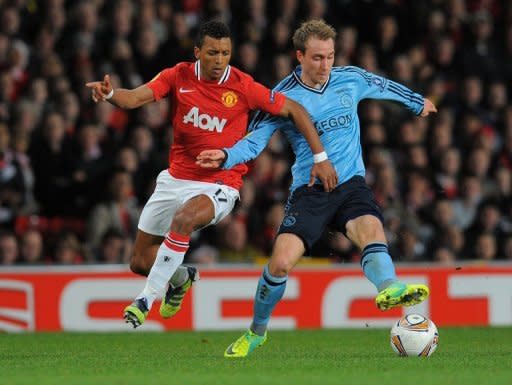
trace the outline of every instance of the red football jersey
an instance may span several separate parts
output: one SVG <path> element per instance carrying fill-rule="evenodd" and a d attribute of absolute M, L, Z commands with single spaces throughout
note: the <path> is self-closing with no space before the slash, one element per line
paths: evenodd
<path fill-rule="evenodd" d="M 247 166 L 243 164 L 238 165 L 229 170 L 208 170 L 196 165 L 196 157 L 201 151 L 209 149 L 220 149 L 232 146 L 246 134 L 250 110 L 262 110 L 275 115 L 280 112 L 285 100 L 285 96 L 275 92 L 254 81 L 252 77 L 229 65 L 219 81 L 207 81 L 200 78 L 199 61 L 192 63 L 179 63 L 174 67 L 165 69 L 146 85 L 151 88 L 156 100 L 168 95 L 171 105 L 171 116 L 173 128 L 173 142 L 169 155 L 169 172 L 174 178 L 224 184 L 239 189 L 242 184 L 242 177 L 247 171 Z"/>

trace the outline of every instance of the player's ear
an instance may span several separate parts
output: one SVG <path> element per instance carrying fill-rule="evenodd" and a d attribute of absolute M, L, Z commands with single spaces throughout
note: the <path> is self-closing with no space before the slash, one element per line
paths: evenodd
<path fill-rule="evenodd" d="M 300 50 L 296 50 L 296 57 L 299 63 L 302 63 L 302 60 L 304 55 L 302 51 Z"/>
<path fill-rule="evenodd" d="M 197 60 L 199 59 L 200 53 L 200 48 L 196 46 L 194 48 L 194 55 Z"/>

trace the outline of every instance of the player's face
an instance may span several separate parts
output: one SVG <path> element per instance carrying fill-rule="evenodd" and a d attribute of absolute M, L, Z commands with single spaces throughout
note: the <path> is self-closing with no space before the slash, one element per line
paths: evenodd
<path fill-rule="evenodd" d="M 201 48 L 195 47 L 194 49 L 195 57 L 200 60 L 200 64 L 201 78 L 212 81 L 220 79 L 230 61 L 232 49 L 231 39 L 226 37 L 227 38 L 216 39 L 209 36 L 205 36 L 202 47 Z"/>
<path fill-rule="evenodd" d="M 305 52 L 298 50 L 297 53 L 297 58 L 302 67 L 302 77 L 303 82 L 312 87 L 322 86 L 326 82 L 328 78 L 335 59 L 334 43 L 333 39 L 321 40 L 315 37 L 310 37 L 305 44 Z"/>

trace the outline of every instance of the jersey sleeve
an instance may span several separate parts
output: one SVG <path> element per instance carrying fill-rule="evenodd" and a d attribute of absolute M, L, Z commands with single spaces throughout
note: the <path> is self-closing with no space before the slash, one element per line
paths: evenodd
<path fill-rule="evenodd" d="M 168 95 L 171 90 L 175 88 L 176 80 L 176 67 L 172 67 L 163 70 L 159 73 L 150 81 L 146 84 L 153 92 L 154 97 L 156 101 Z"/>
<path fill-rule="evenodd" d="M 282 94 L 273 90 L 271 90 L 259 83 L 251 79 L 248 85 L 247 90 L 247 97 L 249 108 L 252 110 L 261 110 L 269 113 L 273 115 L 278 115 L 282 108 L 284 104 L 286 97 Z"/>
<path fill-rule="evenodd" d="M 389 100 L 399 102 L 415 114 L 418 115 L 422 112 L 424 105 L 424 100 L 423 96 L 398 83 L 360 68 L 356 67 L 349 67 L 347 70 L 352 73 L 356 80 L 359 88 L 360 99 L 366 99 L 364 98 Z"/>
<path fill-rule="evenodd" d="M 261 153 L 268 143 L 274 132 L 284 123 L 285 125 L 284 118 L 277 116 L 273 116 L 262 111 L 258 111 L 250 122 L 247 135 L 230 148 L 223 148 L 227 155 L 227 157 L 222 167 L 225 169 L 229 169 L 238 164 L 246 162 L 255 158 Z"/>

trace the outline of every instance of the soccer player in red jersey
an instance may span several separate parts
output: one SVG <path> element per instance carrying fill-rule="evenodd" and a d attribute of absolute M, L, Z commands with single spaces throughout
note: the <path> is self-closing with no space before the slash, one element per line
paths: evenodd
<path fill-rule="evenodd" d="M 230 31 L 226 25 L 217 21 L 211 21 L 201 25 L 194 51 L 197 61 L 193 63 L 179 63 L 162 71 L 149 82 L 135 89 L 113 89 L 107 74 L 103 80 L 86 84 L 92 91 L 92 97 L 95 102 L 106 101 L 123 108 L 136 108 L 167 96 L 170 100 L 173 131 L 173 142 L 169 155 L 169 168 L 159 174 L 155 190 L 142 211 L 130 267 L 136 273 L 148 276 L 145 287 L 132 304 L 125 308 L 124 318 L 135 327 L 140 326 L 145 320 L 154 300 L 165 294 L 160 309 L 160 314 L 165 318 L 172 316 L 180 309 L 183 298 L 193 281 L 197 279 L 197 271 L 193 268 L 180 266 L 189 245 L 190 236 L 193 231 L 218 222 L 230 212 L 239 196 L 238 191 L 242 184 L 242 177 L 247 171 L 247 167 L 242 164 L 229 170 L 205 170 L 196 164 L 196 158 L 201 151 L 211 148 L 231 147 L 246 134 L 250 110 L 262 110 L 271 114 L 290 118 L 306 139 L 318 161 L 311 169 L 311 185 L 317 177 L 323 184 L 325 190 L 330 191 L 337 185 L 337 175 L 326 155 L 323 147 L 309 116 L 303 107 L 279 93 L 272 91 L 255 81 L 248 75 L 229 65 L 232 48 Z"/>

